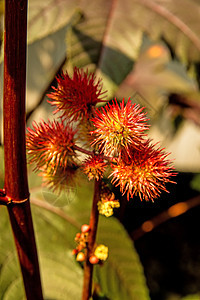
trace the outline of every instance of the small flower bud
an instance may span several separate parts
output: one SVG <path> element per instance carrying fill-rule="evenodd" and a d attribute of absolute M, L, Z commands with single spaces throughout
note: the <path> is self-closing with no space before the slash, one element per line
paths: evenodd
<path fill-rule="evenodd" d="M 83 252 L 79 252 L 77 255 L 76 260 L 79 262 L 83 262 L 85 259 L 85 254 Z"/>
<path fill-rule="evenodd" d="M 84 247 L 84 245 L 80 245 L 80 243 L 77 247 L 78 252 L 82 251 Z"/>
<path fill-rule="evenodd" d="M 77 239 L 80 239 L 81 235 L 80 233 L 77 233 L 76 236 Z"/>
<path fill-rule="evenodd" d="M 72 255 L 76 255 L 78 253 L 78 249 L 73 249 L 72 251 Z"/>
<path fill-rule="evenodd" d="M 93 255 L 91 257 L 90 255 L 89 262 L 92 264 L 98 264 L 99 262 L 99 258 L 97 256 Z"/>
<path fill-rule="evenodd" d="M 81 227 L 81 231 L 82 233 L 86 233 L 89 232 L 90 228 L 90 226 L 86 224 L 83 224 Z"/>

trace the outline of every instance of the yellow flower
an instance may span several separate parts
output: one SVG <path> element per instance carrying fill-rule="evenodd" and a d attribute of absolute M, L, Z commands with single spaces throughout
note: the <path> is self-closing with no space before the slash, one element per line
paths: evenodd
<path fill-rule="evenodd" d="M 102 185 L 100 195 L 100 201 L 98 201 L 97 206 L 98 204 L 98 209 L 99 213 L 106 216 L 107 217 L 109 217 L 113 215 L 113 209 L 115 208 L 119 208 L 120 206 L 119 200 L 115 199 L 115 195 L 114 193 L 110 191 L 109 187 L 104 183 L 102 183 Z"/>
<path fill-rule="evenodd" d="M 105 215 L 107 217 L 109 217 L 113 215 L 113 208 L 119 208 L 120 206 L 120 204 L 118 200 L 114 200 L 113 202 L 112 200 L 110 201 L 105 202 L 99 201 L 97 205 L 98 205 L 98 209 L 100 214 Z"/>
<path fill-rule="evenodd" d="M 106 245 L 101 244 L 97 246 L 95 250 L 94 255 L 101 260 L 104 261 L 108 258 L 108 247 L 104 246 Z"/>

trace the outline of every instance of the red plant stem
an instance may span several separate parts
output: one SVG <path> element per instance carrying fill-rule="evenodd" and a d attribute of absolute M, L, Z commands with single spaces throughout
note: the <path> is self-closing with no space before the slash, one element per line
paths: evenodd
<path fill-rule="evenodd" d="M 93 156 L 91 155 L 94 155 L 94 153 L 95 152 L 84 149 L 83 148 L 76 145 L 75 144 L 74 149 L 85 154 Z"/>
<path fill-rule="evenodd" d="M 83 148 L 76 145 L 74 147 L 75 151 L 76 150 L 83 153 L 88 155 L 91 156 L 95 155 L 94 151 L 91 151 L 84 149 Z M 110 161 L 114 158 L 110 157 L 100 154 L 101 157 L 106 160 Z"/>
<path fill-rule="evenodd" d="M 6 196 L 14 202 L 7 206 L 20 264 L 25 288 L 26 296 L 28 300 L 43 300 L 38 260 L 36 246 L 32 221 L 29 198 L 29 192 L 27 178 L 25 141 L 25 96 L 26 74 L 26 54 L 27 32 L 27 0 L 5 0 L 5 18 L 4 49 L 4 132 L 5 174 L 5 185 L 4 187 Z"/>
<path fill-rule="evenodd" d="M 101 181 L 99 181 L 95 180 L 94 193 L 92 208 L 90 218 L 90 230 L 88 238 L 88 247 L 86 261 L 84 267 L 84 280 L 83 287 L 82 300 L 89 300 L 92 295 L 92 283 L 93 269 L 93 265 L 89 263 L 89 258 L 93 253 L 95 244 L 99 215 L 98 208 L 97 204 L 100 199 L 100 193 Z"/>

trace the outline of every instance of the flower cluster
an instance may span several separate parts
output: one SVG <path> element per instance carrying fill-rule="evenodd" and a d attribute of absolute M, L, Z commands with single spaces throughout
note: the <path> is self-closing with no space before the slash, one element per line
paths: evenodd
<path fill-rule="evenodd" d="M 123 195 L 127 192 L 127 199 L 131 198 L 135 195 L 139 196 L 141 200 L 152 201 L 158 197 L 163 190 L 167 192 L 166 185 L 169 182 L 174 183 L 170 178 L 176 174 L 172 165 L 171 161 L 167 158 L 169 154 L 163 149 L 161 149 L 149 139 L 147 137 L 146 130 L 150 127 L 146 124 L 147 119 L 143 110 L 138 105 L 132 104 L 129 98 L 125 106 L 124 99 L 120 105 L 116 100 L 102 108 L 96 110 L 96 115 L 92 120 L 96 130 L 90 131 L 94 138 L 92 145 L 98 145 L 100 153 L 105 156 L 110 156 L 110 163 L 112 171 L 108 177 L 112 177 L 111 181 L 115 186 L 119 186 Z M 99 211 L 105 215 L 112 214 L 112 208 L 119 204 L 105 201 L 99 203 Z M 107 208 L 107 214 L 105 212 Z"/>
<path fill-rule="evenodd" d="M 175 175 L 174 169 L 164 149 L 160 149 L 158 146 L 148 139 L 147 132 L 149 128 L 148 121 L 144 108 L 132 103 L 130 97 L 126 102 L 124 98 L 120 104 L 116 99 L 102 107 L 95 107 L 96 105 L 107 101 L 104 99 L 105 93 L 102 89 L 101 80 L 97 80 L 94 74 L 90 74 L 75 67 L 72 78 L 68 73 L 63 73 L 57 77 L 57 85 L 49 95 L 49 102 L 56 107 L 56 112 L 60 112 L 59 116 L 60 120 L 56 121 L 41 122 L 40 124 L 34 124 L 32 129 L 28 128 L 27 141 L 27 146 L 30 162 L 35 164 L 35 169 L 40 171 L 45 183 L 55 190 L 59 190 L 68 182 L 74 184 L 79 169 L 85 173 L 89 180 L 93 179 L 100 182 L 104 175 L 111 179 L 111 183 L 119 187 L 123 195 L 126 193 L 128 199 L 135 195 L 139 196 L 141 200 L 152 201 L 160 195 L 161 191 L 167 191 L 166 184 L 169 182 L 173 182 L 170 178 Z M 98 204 L 99 212 L 107 216 L 113 215 L 113 208 L 119 207 L 119 202 L 115 199 L 113 193 L 104 190 L 105 193 L 101 192 L 101 199 Z M 84 160 L 78 160 L 78 151 L 83 153 L 88 157 Z M 83 146 L 77 146 L 77 141 Z M 110 171 L 109 175 L 106 170 Z"/>
<path fill-rule="evenodd" d="M 98 245 L 95 249 L 94 254 L 100 261 L 103 261 L 107 260 L 108 256 L 108 247 L 102 244 Z"/>
<path fill-rule="evenodd" d="M 86 224 L 83 224 L 81 228 L 81 234 L 80 232 L 76 234 L 75 241 L 77 245 L 75 249 L 73 249 L 72 254 L 75 255 L 76 255 L 76 260 L 80 262 L 85 261 L 86 255 L 85 256 L 85 251 L 87 248 L 88 238 L 88 234 L 90 230 L 90 226 Z"/>
<path fill-rule="evenodd" d="M 81 227 L 81 234 L 80 232 L 76 234 L 75 241 L 77 245 L 75 249 L 73 249 L 72 254 L 76 256 L 76 260 L 79 262 L 84 262 L 86 259 L 86 255 L 88 240 L 88 235 L 90 231 L 90 226 L 86 224 L 83 224 Z M 108 247 L 102 244 L 98 245 L 96 245 L 93 252 L 90 256 L 89 258 L 89 262 L 92 264 L 102 264 L 108 257 Z"/>
<path fill-rule="evenodd" d="M 100 193 L 100 199 L 97 204 L 98 205 L 98 209 L 99 213 L 107 217 L 108 217 L 112 216 L 114 212 L 114 208 L 119 208 L 120 206 L 120 205 L 119 201 L 115 199 L 115 194 L 112 192 L 111 192 L 109 188 L 106 184 L 102 183 L 102 185 Z"/>

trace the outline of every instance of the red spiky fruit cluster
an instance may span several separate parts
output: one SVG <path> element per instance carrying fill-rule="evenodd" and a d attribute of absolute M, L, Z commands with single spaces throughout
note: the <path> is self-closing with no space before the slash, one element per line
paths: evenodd
<path fill-rule="evenodd" d="M 68 73 L 63 73 L 57 77 L 57 87 L 53 87 L 53 91 L 49 94 L 50 102 L 60 114 L 60 121 L 43 121 L 39 124 L 33 124 L 33 128 L 28 130 L 27 139 L 27 147 L 30 158 L 29 161 L 36 164 L 36 170 L 40 171 L 47 185 L 55 189 L 67 182 L 73 183 L 78 169 L 82 170 L 87 176 L 89 180 L 93 179 L 98 180 L 102 179 L 105 174 L 105 169 L 110 171 L 111 182 L 116 186 L 120 186 L 122 194 L 127 193 L 127 199 L 131 198 L 135 195 L 139 195 L 141 200 L 153 200 L 160 195 L 161 191 L 167 191 L 166 184 L 172 182 L 170 178 L 175 175 L 174 169 L 166 151 L 160 148 L 147 139 L 148 121 L 144 108 L 132 103 L 130 97 L 126 103 L 124 98 L 120 104 L 116 99 L 101 108 L 94 107 L 99 103 L 104 102 L 103 98 L 105 93 L 102 90 L 101 80 L 96 80 L 95 74 L 91 74 L 75 67 L 72 78 Z M 100 210 L 108 215 L 112 215 L 112 211 L 114 207 L 119 207 L 119 203 L 111 199 L 108 201 L 100 201 L 99 206 Z M 84 161 L 78 161 L 78 151 L 83 153 L 88 156 Z M 78 138 L 84 148 L 77 146 Z"/>

